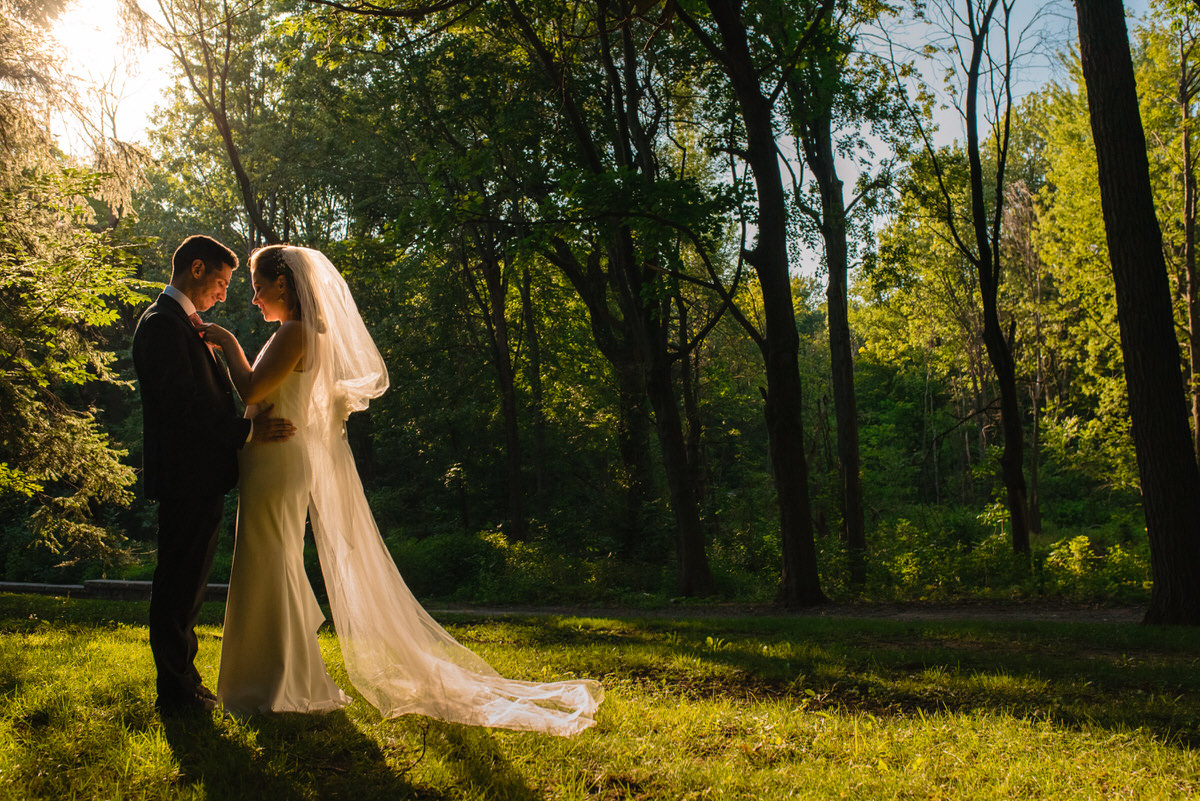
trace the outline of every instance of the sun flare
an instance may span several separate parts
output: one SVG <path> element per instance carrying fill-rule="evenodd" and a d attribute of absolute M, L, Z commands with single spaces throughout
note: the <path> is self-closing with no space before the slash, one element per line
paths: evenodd
<path fill-rule="evenodd" d="M 169 56 L 158 47 L 142 48 L 124 34 L 116 0 L 75 0 L 57 19 L 51 31 L 60 59 L 60 73 L 75 89 L 88 119 L 87 125 L 78 120 L 64 119 L 58 132 L 62 146 L 69 151 L 86 150 L 82 129 L 99 127 L 106 135 L 129 141 L 143 141 L 155 105 L 160 102 L 169 80 Z"/>

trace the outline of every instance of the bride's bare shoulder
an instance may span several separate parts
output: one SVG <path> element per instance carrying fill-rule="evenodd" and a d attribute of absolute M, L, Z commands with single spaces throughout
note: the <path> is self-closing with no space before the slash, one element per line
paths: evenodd
<path fill-rule="evenodd" d="M 267 351 L 273 358 L 288 364 L 289 368 L 300 360 L 305 350 L 304 333 L 304 327 L 299 321 L 287 321 L 282 323 L 271 337 L 267 344 Z"/>
<path fill-rule="evenodd" d="M 299 320 L 290 320 L 282 323 L 274 335 L 274 339 L 288 343 L 289 346 L 303 346 L 304 334 L 305 325 Z"/>

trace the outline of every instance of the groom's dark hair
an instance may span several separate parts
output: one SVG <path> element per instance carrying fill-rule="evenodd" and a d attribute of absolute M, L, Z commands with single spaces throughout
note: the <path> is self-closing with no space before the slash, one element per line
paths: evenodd
<path fill-rule="evenodd" d="M 196 259 L 200 259 L 205 265 L 206 271 L 219 270 L 224 264 L 236 269 L 239 263 L 237 255 L 229 248 L 214 238 L 204 235 L 193 235 L 186 238 L 175 251 L 172 258 L 172 279 L 187 271 Z"/>

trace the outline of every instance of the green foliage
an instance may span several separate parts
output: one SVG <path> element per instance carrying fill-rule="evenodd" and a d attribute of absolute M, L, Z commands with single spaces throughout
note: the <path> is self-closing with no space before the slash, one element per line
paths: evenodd
<path fill-rule="evenodd" d="M 404 572 L 422 597 L 498 602 L 651 602 L 672 596 L 675 539 L 653 409 L 644 402 L 646 353 L 663 358 L 689 441 L 688 460 L 718 590 L 726 599 L 769 600 L 777 585 L 781 545 L 763 409 L 764 355 L 710 286 L 719 278 L 748 322 L 763 328 L 763 296 L 741 249 L 753 247 L 755 188 L 737 159 L 743 132 L 727 79 L 668 6 L 638 4 L 632 17 L 607 18 L 617 7 L 552 0 L 470 6 L 412 21 L 356 15 L 309 3 L 274 0 L 248 6 L 230 19 L 228 122 L 259 211 L 290 242 L 324 248 L 344 273 L 390 369 L 391 390 L 347 426 L 374 512 Z M 981 331 L 977 282 L 935 214 L 945 200 L 927 161 L 914 158 L 914 122 L 900 118 L 890 72 L 864 54 L 852 25 L 893 12 L 880 3 L 851 4 L 796 57 L 776 123 L 792 133 L 828 106 L 840 156 L 860 166 L 858 217 L 851 319 L 871 573 L 865 598 L 902 599 L 1020 596 L 1137 601 L 1139 498 L 1084 94 L 1073 84 L 1032 92 L 1014 113 L 1009 173 L 1024 193 L 1003 222 L 1003 325 L 1011 338 L 1044 533 L 1025 562 L 1007 555 L 996 516 L 998 413 Z M 151 137 L 156 159 L 120 232 L 93 232 L 75 195 L 98 191 L 81 175 L 44 179 L 8 171 L 12 225 L 59 214 L 71 236 L 28 263 L 49 276 L 45 290 L 84 278 L 70 321 L 21 334 L 28 381 L 20 402 L 33 416 L 7 415 L 0 469 L 7 574 L 38 579 L 98 573 L 115 530 L 148 541 L 154 509 L 140 500 L 123 512 L 139 455 L 138 404 L 128 391 L 132 367 L 120 358 L 132 329 L 130 280 L 165 281 L 172 249 L 188 233 L 209 232 L 245 254 L 259 241 L 211 114 L 179 76 Z M 811 491 L 825 591 L 847 600 L 846 563 L 821 279 L 797 274 L 793 280 Z M 1140 52 L 1156 185 L 1169 246 L 1178 252 L 1178 124 L 1163 97 L 1170 80 L 1165 15 Z M 814 4 L 755 2 L 744 4 L 753 50 L 771 77 L 782 77 Z M 212 313 L 254 352 L 270 331 L 249 304 L 248 275 L 238 271 L 227 302 Z M 529 537 L 523 543 L 508 536 L 507 412 L 515 416 Z M 791 187 L 793 267 L 814 263 L 806 174 Z M 955 204 L 964 199 L 964 148 L 954 142 L 942 150 L 945 186 Z M 38 282 L 17 271 L 8 290 L 39 303 Z M 1060 542 L 1087 535 L 1094 558 L 1075 560 Z M 225 536 L 213 579 L 227 575 L 232 536 Z M 501 371 L 507 360 L 515 409 L 504 408 Z M 25 550 L 33 531 L 60 555 Z M 203 55 L 194 37 L 182 50 L 196 64 Z M 702 2 L 680 6 L 711 24 Z M 140 264 L 117 244 L 139 241 Z M 631 454 L 626 434 L 645 431 Z M 123 570 L 144 577 L 147 560 Z"/>
<path fill-rule="evenodd" d="M 1035 238 L 1040 259 L 1045 262 L 1047 291 L 1044 312 L 1051 343 L 1050 361 L 1059 367 L 1049 383 L 1057 392 L 1048 399 L 1045 427 L 1047 449 L 1061 464 L 1070 464 L 1091 478 L 1115 487 L 1136 488 L 1137 472 L 1129 426 L 1122 351 L 1119 344 L 1115 297 L 1100 209 L 1095 156 L 1078 65 L 1072 67 L 1075 89 L 1052 87 L 1046 104 L 1047 186 L 1041 190 L 1039 220 Z"/>
<path fill-rule="evenodd" d="M 1003 530 L 998 529 L 991 533 L 960 518 L 956 525 L 953 519 L 929 522 L 946 527 L 920 527 L 904 518 L 877 530 L 872 544 L 878 549 L 878 557 L 871 560 L 871 579 L 881 593 L 894 593 L 897 599 L 946 600 L 970 596 L 986 597 L 1028 593 L 1030 570 L 1028 558 L 1013 553 L 1010 540 Z"/>
<path fill-rule="evenodd" d="M 480 581 L 482 576 L 497 574 L 503 563 L 502 550 L 486 536 L 473 536 L 452 532 L 436 533 L 421 539 L 413 539 L 396 536 L 386 538 L 387 546 L 413 594 L 422 599 L 446 599 L 459 597 L 465 588 Z"/>
<path fill-rule="evenodd" d="M 435 533 L 420 539 L 394 534 L 387 538 L 389 549 L 415 595 L 425 601 L 451 601 L 478 604 L 615 603 L 638 606 L 664 602 L 676 581 L 670 571 L 653 564 L 639 565 L 613 558 L 613 554 L 574 551 L 564 547 L 564 537 L 550 538 L 543 529 L 536 529 L 534 536 L 515 542 L 496 529 L 468 536 L 453 532 Z"/>
<path fill-rule="evenodd" d="M 44 173 L 0 194 L 0 404 L 6 410 L 0 425 L 0 508 L 7 510 L 6 549 L 10 554 L 32 544 L 44 548 L 64 564 L 83 558 L 105 560 L 121 557 L 123 537 L 107 519 L 110 508 L 129 504 L 135 474 L 123 461 L 127 452 L 114 442 L 97 415 L 97 388 L 106 385 L 130 389 L 116 370 L 116 357 L 107 344 L 123 309 L 143 300 L 132 277 L 134 256 L 112 231 L 96 232 L 87 227 L 91 210 L 83 200 L 98 184 L 102 177 L 66 170 L 56 173 Z M 2 571 L 14 579 L 23 573 L 10 564 Z"/>
<path fill-rule="evenodd" d="M 1138 546 L 1119 543 L 1111 544 L 1101 552 L 1087 535 L 1081 534 L 1053 543 L 1045 557 L 1044 574 L 1048 592 L 1074 600 L 1103 597 L 1125 602 L 1132 601 L 1141 602 L 1147 597 L 1150 588 L 1149 547 L 1143 543 Z"/>
<path fill-rule="evenodd" d="M 928 507 L 912 507 L 913 518 L 900 518 L 878 525 L 869 535 L 868 582 L 859 594 L 849 589 L 847 552 L 842 542 L 830 537 L 819 542 L 820 560 L 826 592 L 838 600 L 963 602 L 988 599 L 1009 600 L 1063 599 L 1071 602 L 1141 604 L 1148 600 L 1150 587 L 1149 548 L 1145 537 L 1131 538 L 1127 523 L 1119 517 L 1088 528 L 1089 533 L 1072 533 L 1068 527 L 1035 538 L 1031 555 L 1015 554 L 1004 527 L 996 527 L 986 514 L 972 515 L 969 509 L 931 511 Z"/>
<path fill-rule="evenodd" d="M 843 542 L 830 533 L 818 539 L 819 563 L 825 591 L 836 601 L 911 602 L 957 602 L 983 600 L 1060 600 L 1105 604 L 1143 604 L 1149 596 L 1149 548 L 1144 538 L 1133 538 L 1126 522 L 1117 518 L 1083 532 L 1061 527 L 1036 539 L 1032 555 L 1014 554 L 1005 528 L 967 508 L 934 510 L 914 505 L 914 519 L 901 518 L 877 525 L 870 533 L 867 585 L 860 590 L 849 587 L 849 557 Z M 569 547 L 571 538 L 539 527 L 532 538 L 516 543 L 497 530 L 469 534 L 447 531 L 416 538 L 396 532 L 387 538 L 388 547 L 414 593 L 421 599 L 486 605 L 597 604 L 640 607 L 665 604 L 673 597 L 674 575 L 667 566 L 621 559 L 610 553 Z M 778 533 L 730 526 L 731 517 L 721 516 L 727 524 L 715 532 L 708 546 L 720 597 L 744 603 L 768 603 L 774 600 L 779 552 Z M 314 560 L 309 574 L 320 587 L 319 566 Z"/>

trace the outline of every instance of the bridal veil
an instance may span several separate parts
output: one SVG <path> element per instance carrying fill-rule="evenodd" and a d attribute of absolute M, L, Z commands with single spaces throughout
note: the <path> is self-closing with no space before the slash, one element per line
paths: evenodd
<path fill-rule="evenodd" d="M 575 680 L 541 683 L 506 679 L 450 635 L 421 607 L 406 585 L 382 539 L 369 509 L 347 439 L 344 422 L 351 412 L 361 410 L 388 388 L 385 364 L 365 326 L 344 279 L 321 251 L 289 246 L 282 251 L 285 263 L 291 268 L 305 326 L 307 369 L 313 373 L 313 389 L 306 419 L 294 422 L 309 451 L 311 468 L 309 512 L 339 642 L 352 684 L 387 718 L 411 712 L 451 722 L 570 735 L 591 726 L 604 693 L 597 681 Z"/>

